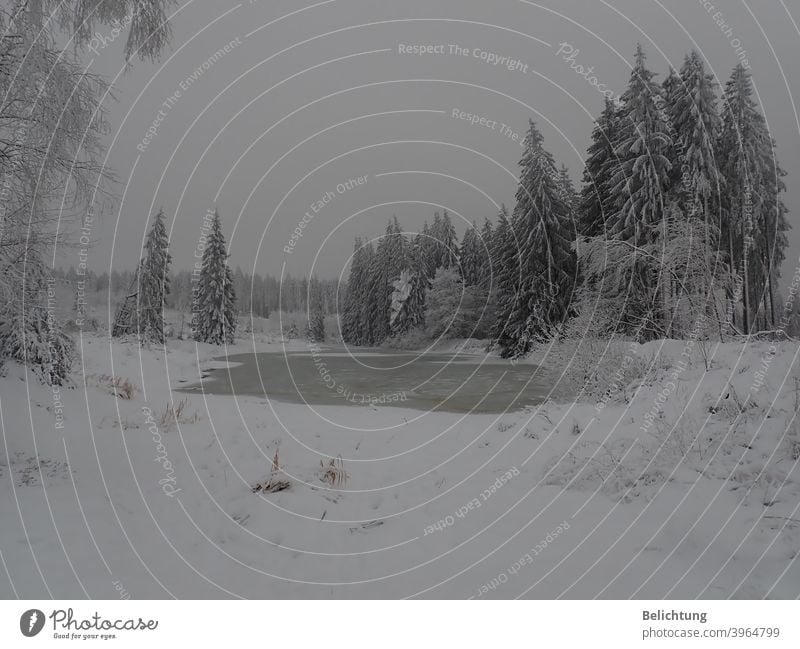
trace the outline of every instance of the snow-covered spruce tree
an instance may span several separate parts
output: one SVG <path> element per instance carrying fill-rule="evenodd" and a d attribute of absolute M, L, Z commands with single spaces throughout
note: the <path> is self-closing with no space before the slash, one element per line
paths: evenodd
<path fill-rule="evenodd" d="M 456 232 L 449 215 L 445 209 L 441 217 L 437 211 L 434 216 L 434 221 L 429 232 L 434 244 L 432 265 L 434 274 L 437 268 L 449 268 L 456 265 L 458 256 L 458 244 Z"/>
<path fill-rule="evenodd" d="M 577 210 L 579 202 L 579 196 L 575 190 L 573 181 L 569 175 L 568 168 L 562 163 L 558 173 L 558 186 L 564 201 L 568 209 L 570 221 L 573 221 L 573 227 L 577 229 Z"/>
<path fill-rule="evenodd" d="M 237 322 L 236 317 L 236 297 L 231 269 L 228 264 L 228 254 L 218 211 L 215 211 L 210 232 L 207 239 L 206 247 L 203 253 L 201 270 L 197 290 L 197 310 L 194 323 L 195 337 L 197 341 L 219 345 L 233 342 Z"/>
<path fill-rule="evenodd" d="M 493 274 L 497 272 L 496 262 L 493 264 L 491 253 L 493 246 L 494 229 L 490 220 L 486 218 L 477 239 L 477 249 L 479 261 L 479 283 L 489 291 L 493 283 Z"/>
<path fill-rule="evenodd" d="M 509 320 L 509 340 L 505 350 L 506 355 L 517 356 L 526 354 L 534 342 L 548 339 L 569 314 L 576 269 L 573 245 L 576 234 L 569 207 L 563 198 L 553 156 L 542 147 L 543 138 L 533 121 L 529 121 L 529 127 L 525 141 L 525 152 L 520 162 L 521 170 L 512 225 L 520 243 L 521 282 L 519 286 L 519 297 L 515 302 Z"/>
<path fill-rule="evenodd" d="M 686 196 L 682 194 L 683 172 L 678 152 L 677 141 L 674 128 L 674 114 L 675 106 L 682 97 L 686 95 L 681 78 L 673 66 L 669 66 L 667 74 L 661 85 L 661 96 L 663 103 L 664 113 L 667 117 L 670 137 L 670 144 L 665 148 L 664 155 L 669 159 L 671 166 L 669 176 L 670 200 L 680 200 L 679 208 L 686 210 Z M 684 61 L 688 61 L 689 57 L 685 55 Z M 688 180 L 684 184 L 688 184 Z"/>
<path fill-rule="evenodd" d="M 503 204 L 497 218 L 498 222 L 492 237 L 491 257 L 494 270 L 492 293 L 489 300 L 495 308 L 495 317 L 491 331 L 491 346 L 500 346 L 502 356 L 507 356 L 512 348 L 511 317 L 518 299 L 522 279 L 520 258 L 521 260 L 519 233 L 514 231 L 506 208 Z"/>
<path fill-rule="evenodd" d="M 481 268 L 480 245 L 474 222 L 465 232 L 462 238 L 459 253 L 459 266 L 465 285 L 472 286 L 479 284 L 481 277 Z"/>
<path fill-rule="evenodd" d="M 645 67 L 646 56 L 638 45 L 628 87 L 623 95 L 615 153 L 618 159 L 610 185 L 615 201 L 615 210 L 610 217 L 608 230 L 611 237 L 627 243 L 634 262 L 625 276 L 616 278 L 625 285 L 624 299 L 619 303 L 620 327 L 622 332 L 642 338 L 664 335 L 663 322 L 652 322 L 653 314 L 661 314 L 662 310 L 654 307 L 654 300 L 660 299 L 661 291 L 659 271 L 644 258 L 639 264 L 639 248 L 646 243 L 652 243 L 657 236 L 657 229 L 663 218 L 672 165 L 669 159 L 669 153 L 672 142 L 661 96 L 661 89 L 653 80 L 654 74 Z"/>
<path fill-rule="evenodd" d="M 316 277 L 312 277 L 309 282 L 308 288 L 309 294 L 307 299 L 308 309 L 308 319 L 306 331 L 306 337 L 309 341 L 318 343 L 324 342 L 326 337 L 325 324 L 325 309 L 322 289 L 319 281 Z"/>
<path fill-rule="evenodd" d="M 611 192 L 611 180 L 617 160 L 614 150 L 614 144 L 617 140 L 617 134 L 619 127 L 619 110 L 613 101 L 607 98 L 602 112 L 596 121 L 591 136 L 591 143 L 588 148 L 583 177 L 583 184 L 579 201 L 579 232 L 585 236 L 598 236 L 605 232 L 607 219 L 613 210 L 613 196 Z"/>
<path fill-rule="evenodd" d="M 696 287 L 698 291 L 702 290 L 709 299 L 713 300 L 712 257 L 717 248 L 710 234 L 715 224 L 723 182 L 719 169 L 717 146 L 721 122 L 717 110 L 714 77 L 706 72 L 704 62 L 695 50 L 686 58 L 680 72 L 680 82 L 670 89 L 668 108 L 673 127 L 674 147 L 680 158 L 681 181 L 673 189 L 680 198 L 683 208 L 689 218 L 700 216 L 705 229 L 703 257 L 706 268 L 706 275 L 702 286 Z"/>
<path fill-rule="evenodd" d="M 780 301 L 777 295 L 780 270 L 788 243 L 787 233 L 790 227 L 787 218 L 788 210 L 780 196 L 787 190 L 783 178 L 787 175 L 778 163 L 775 151 L 776 143 L 771 137 L 769 154 L 764 166 L 766 170 L 762 183 L 765 199 L 760 221 L 758 244 L 762 295 L 761 300 L 762 330 L 774 330 L 778 325 L 781 310 Z"/>
<path fill-rule="evenodd" d="M 660 87 L 653 80 L 654 74 L 645 67 L 646 57 L 640 45 L 637 49 L 628 87 L 622 97 L 622 106 L 615 152 L 619 159 L 612 178 L 611 189 L 616 198 L 616 209 L 611 218 L 610 231 L 615 238 L 638 243 L 653 237 L 653 230 L 662 218 L 664 206 L 664 194 L 668 186 L 671 164 L 665 153 L 672 144 L 666 117 L 659 109 L 662 101 Z"/>
<path fill-rule="evenodd" d="M 410 257 L 410 246 L 404 236 L 395 216 L 388 224 L 386 232 L 378 244 L 371 266 L 367 317 L 370 328 L 369 344 L 380 344 L 391 334 L 390 317 L 390 305 L 392 286 L 392 282 L 399 278 L 401 272 L 409 267 Z"/>
<path fill-rule="evenodd" d="M 410 292 L 405 304 L 405 310 L 401 333 L 405 334 L 413 329 L 424 327 L 425 323 L 426 301 L 426 295 L 430 285 L 430 278 L 428 274 L 428 260 L 425 255 L 426 251 L 426 243 L 431 241 L 424 231 L 415 236 L 409 247 L 409 258 Z"/>
<path fill-rule="evenodd" d="M 137 309 L 137 319 L 140 341 L 161 344 L 165 343 L 164 328 L 164 316 L 165 300 L 170 290 L 170 279 L 169 268 L 171 260 L 163 210 L 159 210 L 147 236 L 145 244 L 145 255 L 140 267 Z"/>
<path fill-rule="evenodd" d="M 364 330 L 362 320 L 363 302 L 365 295 L 365 287 L 368 281 L 367 250 L 361 239 L 356 237 L 354 247 L 354 252 L 351 263 L 350 272 L 345 295 L 341 321 L 342 335 L 344 342 L 355 345 L 363 344 Z"/>
<path fill-rule="evenodd" d="M 353 296 L 354 300 L 358 300 L 360 309 L 357 320 L 357 326 L 353 333 L 353 344 L 362 345 L 372 344 L 374 337 L 374 323 L 372 319 L 372 308 L 371 301 L 373 293 L 373 283 L 374 279 L 372 275 L 375 265 L 375 249 L 371 241 L 362 245 L 362 253 L 363 281 L 356 285 Z"/>
<path fill-rule="evenodd" d="M 60 322 L 55 318 L 56 286 L 51 275 L 36 252 L 32 251 L 20 262 L 21 270 L 20 290 L 6 304 L 6 312 L 0 319 L 0 358 L 11 358 L 31 369 L 47 385 L 62 385 L 67 378 L 74 358 L 74 343 L 63 331 Z"/>
<path fill-rule="evenodd" d="M 722 237 L 728 253 L 735 280 L 729 292 L 731 319 L 736 327 L 744 333 L 751 333 L 758 325 L 757 314 L 768 312 L 773 323 L 775 283 L 777 279 L 777 260 L 782 258 L 786 243 L 785 233 L 788 228 L 785 217 L 786 211 L 780 198 L 783 189 L 782 171 L 775 158 L 773 141 L 769 134 L 765 121 L 752 97 L 753 89 L 749 71 L 741 63 L 735 67 L 725 87 L 722 105 L 722 129 L 719 146 L 721 164 L 727 187 L 722 206 Z M 741 302 L 741 323 L 736 317 Z"/>

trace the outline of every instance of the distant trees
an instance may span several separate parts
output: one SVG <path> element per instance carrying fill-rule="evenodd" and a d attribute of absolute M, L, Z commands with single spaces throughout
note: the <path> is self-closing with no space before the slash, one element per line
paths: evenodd
<path fill-rule="evenodd" d="M 467 229 L 460 242 L 447 212 L 434 214 L 433 226 L 426 224 L 413 238 L 404 234 L 396 218 L 391 219 L 374 252 L 371 244 L 364 244 L 360 238 L 356 239 L 341 321 L 343 339 L 351 345 L 377 345 L 392 337 L 401 337 L 414 332 L 423 332 L 430 337 L 488 336 L 494 313 L 487 307 L 493 272 L 499 271 L 492 266 L 491 255 L 494 237 L 492 225 L 487 220 L 479 234 L 474 223 Z"/>

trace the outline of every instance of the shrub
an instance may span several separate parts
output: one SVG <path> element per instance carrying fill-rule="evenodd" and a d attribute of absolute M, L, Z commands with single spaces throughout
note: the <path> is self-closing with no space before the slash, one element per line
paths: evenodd
<path fill-rule="evenodd" d="M 27 317 L 16 313 L 5 318 L 0 324 L 0 357 L 12 358 L 33 370 L 43 383 L 50 385 L 62 385 L 68 377 L 74 357 L 74 343 L 62 330 L 59 323 L 47 313 L 46 309 L 39 307 L 30 308 Z"/>

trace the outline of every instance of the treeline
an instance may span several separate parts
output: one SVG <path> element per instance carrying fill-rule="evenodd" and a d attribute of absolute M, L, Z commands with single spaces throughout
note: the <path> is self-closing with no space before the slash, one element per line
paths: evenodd
<path fill-rule="evenodd" d="M 316 304 L 318 295 L 324 315 L 336 314 L 336 303 L 337 281 L 303 277 L 297 278 L 288 275 L 284 278 L 282 290 L 279 280 L 272 275 L 248 274 L 237 267 L 233 272 L 233 284 L 237 299 L 238 314 L 266 318 L 275 311 L 296 312 L 308 311 L 309 304 Z M 90 270 L 79 277 L 75 268 L 58 268 L 52 276 L 75 283 L 79 279 L 84 280 L 88 299 L 93 294 L 98 296 L 110 290 L 111 302 L 118 302 L 129 292 L 136 279 L 136 271 L 117 271 L 98 273 Z M 165 297 L 165 308 L 189 312 L 192 306 L 192 276 L 190 271 L 169 272 L 170 291 Z"/>
<path fill-rule="evenodd" d="M 656 83 L 641 47 L 637 48 L 628 87 L 617 103 L 608 99 L 592 133 L 580 192 L 575 192 L 565 167 L 558 168 L 534 122 L 528 123 L 515 206 L 510 217 L 503 207 L 496 221 L 469 227 L 459 243 L 446 213 L 413 237 L 403 234 L 395 218 L 375 246 L 357 238 L 342 318 L 343 337 L 348 343 L 373 345 L 417 331 L 427 336 L 488 336 L 508 357 L 526 354 L 533 344 L 572 334 L 602 337 L 622 336 L 639 341 L 668 337 L 717 337 L 778 329 L 786 333 L 789 312 L 778 305 L 777 282 L 787 243 L 787 211 L 781 200 L 784 173 L 775 156 L 775 144 L 756 105 L 749 70 L 737 65 L 720 96 L 703 60 L 695 51 L 686 56 L 680 71 L 671 70 L 662 84 Z"/>

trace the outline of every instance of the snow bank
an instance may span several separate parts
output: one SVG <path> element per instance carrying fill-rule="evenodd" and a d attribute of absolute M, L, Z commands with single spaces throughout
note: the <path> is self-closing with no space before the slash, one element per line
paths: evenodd
<path fill-rule="evenodd" d="M 183 341 L 151 349 L 85 334 L 77 343 L 82 362 L 58 397 L 21 368 L 12 366 L 0 381 L 1 424 L 9 456 L 0 468 L 0 546 L 9 573 L 0 572 L 0 595 L 7 597 L 118 597 L 117 583 L 132 597 L 615 597 L 796 597 L 800 593 L 797 437 L 796 344 L 727 344 L 683 356 L 683 342 L 653 343 L 635 350 L 648 360 L 648 371 L 606 399 L 554 404 L 500 415 L 426 413 L 387 407 L 323 407 L 269 402 L 259 398 L 173 393 L 171 389 L 198 379 L 226 350 Z M 226 351 L 233 353 L 282 349 L 282 344 L 244 340 Z M 253 493 L 254 485 L 288 481 L 288 488 Z M 334 458 L 341 469 L 333 482 L 328 470 Z"/>

